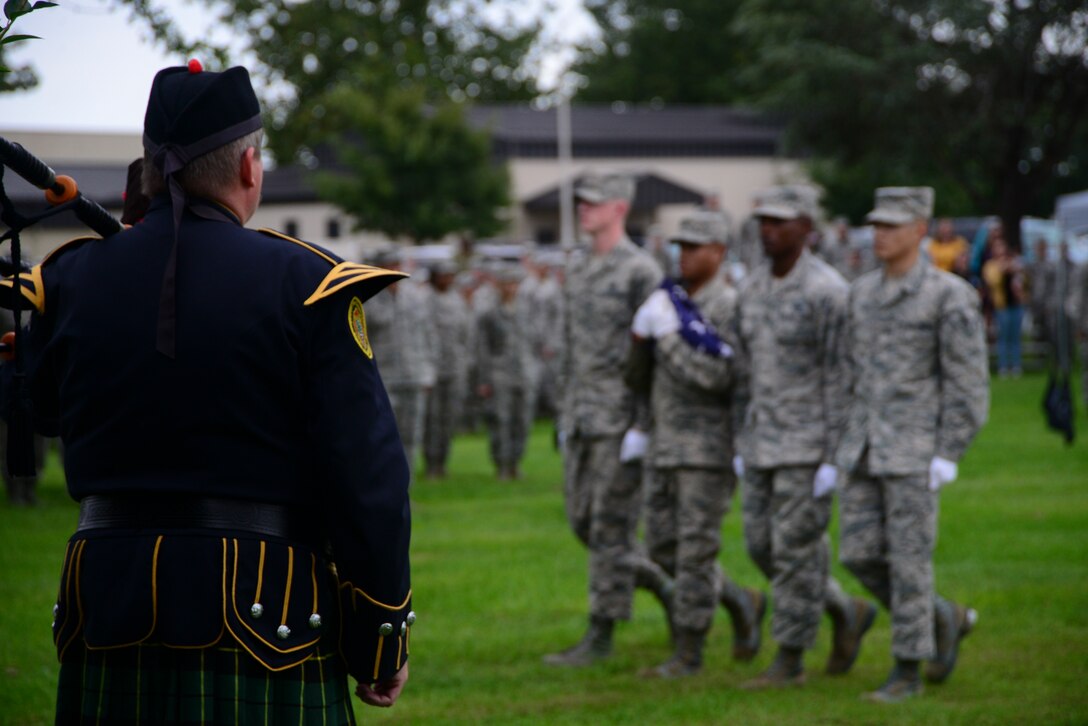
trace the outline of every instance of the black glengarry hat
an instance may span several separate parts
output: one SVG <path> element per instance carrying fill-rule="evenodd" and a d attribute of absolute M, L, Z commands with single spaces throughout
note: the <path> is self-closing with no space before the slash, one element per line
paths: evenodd
<path fill-rule="evenodd" d="M 172 359 L 175 354 L 176 332 L 176 297 L 177 239 L 183 211 L 187 204 L 186 196 L 174 175 L 191 161 L 261 128 L 260 107 L 247 70 L 242 67 L 234 67 L 222 72 L 205 72 L 198 61 L 192 60 L 187 66 L 166 68 L 158 72 L 154 78 L 145 115 L 143 143 L 155 167 L 161 172 L 170 192 L 174 224 L 174 240 L 163 279 L 158 320 L 157 349 Z"/>

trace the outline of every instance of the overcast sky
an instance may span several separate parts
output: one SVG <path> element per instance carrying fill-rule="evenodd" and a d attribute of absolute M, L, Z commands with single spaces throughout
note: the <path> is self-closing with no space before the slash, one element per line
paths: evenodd
<path fill-rule="evenodd" d="M 17 20 L 14 33 L 40 35 L 43 39 L 14 44 L 8 60 L 14 64 L 31 63 L 38 73 L 40 84 L 31 91 L 0 94 L 0 130 L 97 131 L 139 132 L 153 75 L 162 67 L 181 64 L 187 59 L 171 56 L 149 42 L 150 33 L 140 25 L 131 25 L 126 12 L 114 9 L 104 0 L 61 0 L 58 7 L 41 10 Z M 570 40 L 591 31 L 592 23 L 577 0 L 557 0 L 558 11 L 546 19 L 550 31 Z M 154 5 L 168 10 L 189 37 L 215 35 L 208 22 L 208 11 L 204 6 L 181 0 L 160 0 Z M 530 0 L 525 4 L 542 5 L 539 0 Z M 561 63 L 558 59 L 551 64 L 552 70 Z"/>

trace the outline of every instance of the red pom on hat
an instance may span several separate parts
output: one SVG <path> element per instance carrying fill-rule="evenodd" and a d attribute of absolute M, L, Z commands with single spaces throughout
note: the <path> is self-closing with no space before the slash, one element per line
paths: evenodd
<path fill-rule="evenodd" d="M 188 60 L 188 67 L 189 73 L 194 74 L 199 73 L 203 71 L 203 67 L 199 60 L 195 59 Z"/>

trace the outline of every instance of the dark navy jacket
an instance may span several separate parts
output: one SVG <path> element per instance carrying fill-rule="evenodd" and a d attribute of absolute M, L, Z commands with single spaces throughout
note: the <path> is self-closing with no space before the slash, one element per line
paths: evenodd
<path fill-rule="evenodd" d="M 178 493 L 286 505 L 313 516 L 320 541 L 296 542 L 220 530 L 92 530 L 75 534 L 67 549 L 54 630 L 60 656 L 79 637 L 90 647 L 116 647 L 145 641 L 188 647 L 212 645 L 229 632 L 270 669 L 288 668 L 311 656 L 321 635 L 338 636 L 352 676 L 369 681 L 391 675 L 407 658 L 410 617 L 408 469 L 392 413 L 366 334 L 362 302 L 402 275 L 341 260 L 324 250 L 272 232 L 246 230 L 228 211 L 210 203 L 185 212 L 178 239 L 176 355 L 173 360 L 155 351 L 160 289 L 174 230 L 168 198 L 160 197 L 139 224 L 107 239 L 75 240 L 51 254 L 20 287 L 33 311 L 29 335 L 22 341 L 38 431 L 63 438 L 68 489 L 73 498 L 116 493 Z"/>

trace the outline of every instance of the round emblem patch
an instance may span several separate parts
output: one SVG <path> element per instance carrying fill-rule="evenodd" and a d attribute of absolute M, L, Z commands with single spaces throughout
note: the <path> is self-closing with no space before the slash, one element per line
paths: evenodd
<path fill-rule="evenodd" d="M 348 317 L 349 327 L 353 337 L 360 348 L 368 358 L 373 358 L 373 354 L 367 333 L 365 315 L 362 303 L 358 297 L 353 297 L 349 304 Z"/>

